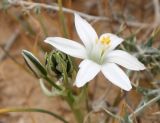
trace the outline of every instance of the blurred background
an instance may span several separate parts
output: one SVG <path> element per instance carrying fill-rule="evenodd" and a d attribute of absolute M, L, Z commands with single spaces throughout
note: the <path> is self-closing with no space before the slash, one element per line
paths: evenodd
<path fill-rule="evenodd" d="M 154 37 L 154 42 L 152 46 L 157 49 L 160 45 L 160 36 L 159 32 L 160 20 L 160 0 L 62 0 L 63 9 L 63 13 L 59 13 L 59 6 L 57 0 L 0 0 L 0 108 L 11 107 L 37 107 L 46 109 L 58 113 L 72 123 L 74 123 L 74 119 L 67 104 L 59 97 L 55 97 L 51 98 L 44 95 L 41 90 L 38 81 L 29 70 L 24 62 L 21 54 L 22 48 L 30 51 L 34 54 L 44 63 L 44 55 L 46 51 L 50 51 L 53 48 L 43 42 L 46 37 L 51 36 L 56 36 L 67 37 L 74 40 L 81 41 L 77 35 L 74 25 L 74 12 L 78 12 L 81 16 L 91 23 L 99 35 L 105 32 L 109 32 L 117 34 L 126 39 L 131 36 L 134 36 L 137 46 L 145 44 L 152 37 Z M 123 92 L 118 88 L 107 82 L 102 75 L 99 75 L 96 80 L 89 85 L 90 88 L 89 93 L 92 100 L 91 101 L 105 99 L 104 105 L 108 106 L 113 105 L 118 108 L 121 108 L 126 100 L 128 105 L 130 105 L 131 109 L 136 107 L 144 96 L 143 94 L 134 89 L 127 94 L 127 100 L 123 99 Z M 52 117 L 43 114 L 35 113 L 7 113 L 9 114 L 0 115 L 0 123 L 61 123 Z M 160 107 L 159 103 L 157 103 L 145 110 L 142 115 L 138 117 L 135 123 L 160 123 Z M 159 73 L 153 74 L 145 74 L 140 72 L 133 76 L 131 78 L 133 82 L 138 81 L 141 86 L 147 88 L 159 88 L 158 84 L 153 86 L 153 81 L 160 79 Z M 98 123 L 105 117 L 103 113 L 99 112 L 91 114 Z M 60 18 L 59 14 L 64 14 L 64 19 Z M 118 101 L 114 101 L 119 95 Z M 123 111 L 118 114 L 124 114 Z M 112 121 L 112 123 L 118 123 L 113 121 Z"/>

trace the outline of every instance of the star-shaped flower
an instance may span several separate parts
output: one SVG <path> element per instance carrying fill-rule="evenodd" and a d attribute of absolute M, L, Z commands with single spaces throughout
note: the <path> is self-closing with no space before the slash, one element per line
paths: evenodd
<path fill-rule="evenodd" d="M 139 62 L 137 58 L 124 51 L 120 50 L 114 50 L 119 44 L 123 42 L 123 39 L 113 34 L 109 33 L 102 34 L 99 38 L 97 34 L 93 28 L 86 20 L 82 19 L 79 15 L 75 14 L 75 26 L 78 34 L 84 45 L 81 44 L 71 40 L 59 37 L 48 37 L 45 41 L 45 42 L 50 44 L 59 50 L 71 56 L 83 59 L 85 59 L 80 63 L 79 68 L 80 68 L 78 72 L 76 77 L 75 84 L 77 87 L 81 87 L 91 80 L 101 71 L 107 79 L 113 83 L 115 85 L 127 91 L 128 91 L 132 88 L 131 83 L 128 77 L 118 65 L 120 65 L 128 69 L 137 71 L 146 69 L 145 68 L 145 66 L 140 62 Z"/>

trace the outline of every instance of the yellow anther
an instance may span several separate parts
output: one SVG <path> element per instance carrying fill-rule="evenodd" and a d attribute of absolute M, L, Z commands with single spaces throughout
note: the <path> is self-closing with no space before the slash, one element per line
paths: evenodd
<path fill-rule="evenodd" d="M 106 45 L 110 44 L 111 40 L 110 41 L 110 37 L 107 37 L 103 36 L 101 40 L 100 40 L 102 44 Z"/>

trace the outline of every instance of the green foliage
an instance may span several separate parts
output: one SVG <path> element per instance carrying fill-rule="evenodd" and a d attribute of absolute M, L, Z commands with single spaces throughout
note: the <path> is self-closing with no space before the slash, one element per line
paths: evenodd
<path fill-rule="evenodd" d="M 25 61 L 28 66 L 32 71 L 39 79 L 43 78 L 43 79 L 47 80 L 48 83 L 53 86 L 59 90 L 63 90 L 54 82 L 52 81 L 54 80 L 52 80 L 48 77 L 46 69 L 44 67 L 36 57 L 30 52 L 26 50 L 23 50 L 22 53 L 23 56 Z"/>
<path fill-rule="evenodd" d="M 149 38 L 145 44 L 144 46 L 147 47 L 152 47 L 154 41 L 154 37 L 149 37 Z"/>
<path fill-rule="evenodd" d="M 127 38 L 126 39 L 123 43 L 124 44 L 120 45 L 120 47 L 118 48 L 125 50 L 129 52 L 138 52 L 138 48 L 136 46 L 136 39 L 135 35 L 132 35 Z"/>
<path fill-rule="evenodd" d="M 154 48 L 153 46 L 155 38 L 156 35 L 151 35 L 147 40 L 145 44 L 138 44 L 137 46 L 137 40 L 135 35 L 132 35 L 127 38 L 126 39 L 123 43 L 123 44 L 119 46 L 119 49 L 127 50 L 126 51 L 131 53 L 137 57 L 146 67 L 148 71 L 152 76 L 157 76 L 155 75 L 159 74 L 160 70 L 160 48 Z"/>
<path fill-rule="evenodd" d="M 45 61 L 45 66 L 47 70 L 47 71 L 50 75 L 59 79 L 59 78 L 63 77 L 64 72 L 63 70 L 64 68 L 67 73 L 67 76 L 71 78 L 72 77 L 73 69 L 73 64 L 71 59 L 70 56 L 67 55 L 59 51 L 53 51 L 51 52 L 47 54 L 46 53 L 45 59 L 46 63 Z"/>

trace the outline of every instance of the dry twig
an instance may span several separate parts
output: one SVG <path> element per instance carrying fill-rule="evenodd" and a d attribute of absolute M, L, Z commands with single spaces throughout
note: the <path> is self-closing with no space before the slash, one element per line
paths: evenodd
<path fill-rule="evenodd" d="M 39 8 L 37 7 L 41 8 L 48 9 L 56 11 L 59 11 L 59 9 L 58 5 L 54 4 L 55 5 L 50 5 L 43 3 L 39 3 L 31 2 L 20 0 L 8 0 L 8 2 L 12 5 L 17 5 L 21 6 L 26 7 L 26 9 L 30 10 L 35 8 Z M 76 13 L 83 17 L 89 21 L 112 21 L 112 19 L 108 17 L 104 16 L 95 16 L 83 13 L 84 12 L 81 12 L 71 9 L 63 7 L 63 11 L 66 13 L 70 13 L 71 14 Z M 134 27 L 139 27 L 146 28 L 150 26 L 151 24 L 144 23 L 131 21 L 127 21 L 127 23 L 126 21 L 127 25 Z M 114 18 L 114 21 L 117 21 L 119 23 L 123 23 L 122 21 L 116 18 Z"/>
<path fill-rule="evenodd" d="M 20 32 L 18 29 L 15 31 L 15 34 L 14 32 L 8 40 L 4 47 L 4 49 L 7 53 L 8 52 L 11 47 L 16 40 L 16 39 L 18 36 Z M 0 55 L 0 61 L 1 61 L 5 58 L 6 54 L 5 52 L 2 52 Z"/>

